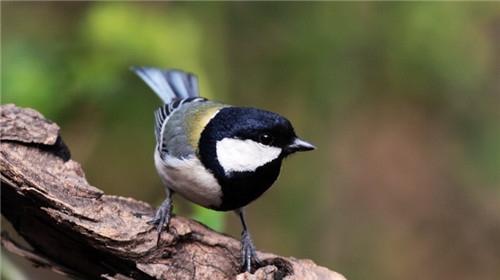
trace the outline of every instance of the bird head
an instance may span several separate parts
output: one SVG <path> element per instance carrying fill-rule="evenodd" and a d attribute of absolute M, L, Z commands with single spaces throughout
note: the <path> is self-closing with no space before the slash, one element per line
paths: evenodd
<path fill-rule="evenodd" d="M 315 147 L 311 144 L 297 137 L 291 124 L 287 119 L 280 115 L 272 112 L 253 108 L 239 107 L 227 107 L 220 110 L 207 125 L 204 130 L 200 139 L 200 151 L 205 159 L 209 158 L 214 161 L 223 169 L 225 174 L 229 174 L 233 172 L 253 172 L 257 169 L 276 162 L 281 163 L 282 159 L 296 152 L 313 150 Z"/>

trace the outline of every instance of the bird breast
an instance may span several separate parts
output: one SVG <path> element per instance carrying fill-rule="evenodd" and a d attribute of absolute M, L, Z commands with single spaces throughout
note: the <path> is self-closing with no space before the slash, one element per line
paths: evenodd
<path fill-rule="evenodd" d="M 185 158 L 179 158 L 168 155 L 164 155 L 163 160 L 156 148 L 154 157 L 156 169 L 165 185 L 188 200 L 205 207 L 215 209 L 221 204 L 222 198 L 222 191 L 220 186 L 213 174 L 207 170 L 195 155 L 191 155 Z"/>

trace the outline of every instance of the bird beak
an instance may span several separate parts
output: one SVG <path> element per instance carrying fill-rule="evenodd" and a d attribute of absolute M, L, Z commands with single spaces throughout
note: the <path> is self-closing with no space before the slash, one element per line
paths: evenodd
<path fill-rule="evenodd" d="M 302 151 L 307 151 L 314 150 L 316 147 L 313 145 L 297 137 L 291 144 L 287 146 L 286 150 L 290 153 L 292 153 Z"/>

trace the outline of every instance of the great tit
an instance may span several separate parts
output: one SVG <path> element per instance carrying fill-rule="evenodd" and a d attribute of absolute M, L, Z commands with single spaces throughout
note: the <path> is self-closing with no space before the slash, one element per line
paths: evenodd
<path fill-rule="evenodd" d="M 165 104 L 155 111 L 155 127 L 156 145 L 154 153 L 154 163 L 166 191 L 166 198 L 158 209 L 151 223 L 157 227 L 159 241 L 163 228 L 168 227 L 172 211 L 172 194 L 178 193 L 188 200 L 210 209 L 221 211 L 234 210 L 240 218 L 243 227 L 241 243 L 242 247 L 242 269 L 250 272 L 253 265 L 259 264 L 244 216 L 243 208 L 267 190 L 278 177 L 283 159 L 294 152 L 314 150 L 313 145 L 297 137 L 289 120 L 278 114 L 254 108 L 233 106 L 213 101 L 200 97 L 197 78 L 193 74 L 177 70 L 142 67 L 133 67 L 132 71 L 142 78 L 161 99 Z"/>

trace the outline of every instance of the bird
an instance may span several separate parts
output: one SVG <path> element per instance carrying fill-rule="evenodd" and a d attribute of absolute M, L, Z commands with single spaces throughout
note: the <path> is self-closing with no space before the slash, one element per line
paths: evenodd
<path fill-rule="evenodd" d="M 242 225 L 241 242 L 241 271 L 252 272 L 252 267 L 258 267 L 261 262 L 257 257 L 255 248 L 245 219 L 244 208 L 271 187 L 278 177 L 284 159 L 293 153 L 312 150 L 316 147 L 297 136 L 290 121 L 284 117 L 276 113 L 256 108 L 234 106 L 200 97 L 198 80 L 195 74 L 175 69 L 163 69 L 151 67 L 130 67 L 156 94 L 164 103 L 154 113 L 154 128 L 156 143 L 154 151 L 154 164 L 165 190 L 166 196 L 150 223 L 156 226 L 158 245 L 163 230 L 168 228 L 173 211 L 172 196 L 177 193 L 189 201 L 207 208 L 219 211 L 233 211 L 238 215 Z"/>

